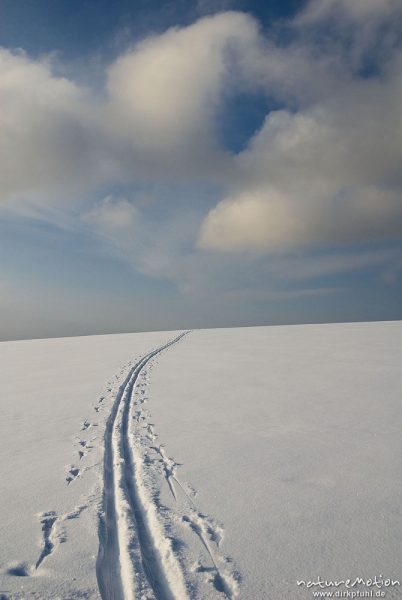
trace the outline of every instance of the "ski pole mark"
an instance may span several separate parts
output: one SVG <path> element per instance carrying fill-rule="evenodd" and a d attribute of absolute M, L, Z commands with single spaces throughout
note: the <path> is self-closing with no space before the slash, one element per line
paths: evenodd
<path fill-rule="evenodd" d="M 176 489 L 175 491 L 174 481 L 179 485 L 180 485 L 176 476 L 176 470 L 179 465 L 174 460 L 167 456 L 164 450 L 162 445 L 158 446 L 154 446 L 151 448 L 160 455 L 163 467 L 165 478 L 169 486 L 171 492 L 175 500 L 177 500 Z M 151 429 L 154 438 L 155 436 L 152 428 Z"/>
<path fill-rule="evenodd" d="M 186 522 L 199 538 L 206 550 L 212 563 L 215 574 L 213 581 L 215 587 L 218 591 L 223 593 L 230 600 L 232 600 L 237 594 L 237 583 L 234 577 L 230 574 L 223 572 L 220 568 L 208 540 L 208 536 L 212 538 L 217 544 L 219 546 L 216 536 L 216 532 L 207 521 L 205 515 L 193 512 L 193 513 L 190 517 L 185 515 L 182 519 L 185 524 Z M 203 570 L 208 572 L 208 568 Z"/>

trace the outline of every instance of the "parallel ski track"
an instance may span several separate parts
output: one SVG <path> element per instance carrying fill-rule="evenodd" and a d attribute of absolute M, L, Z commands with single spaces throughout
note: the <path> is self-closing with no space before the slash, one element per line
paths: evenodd
<path fill-rule="evenodd" d="M 137 480 L 133 443 L 130 439 L 130 410 L 134 388 L 142 369 L 156 356 L 182 339 L 189 332 L 184 332 L 162 346 L 148 353 L 133 366 L 117 392 L 106 426 L 104 441 L 103 490 L 103 510 L 99 520 L 99 548 L 96 566 L 98 585 L 102 600 L 133 600 L 141 597 L 146 589 L 152 590 L 155 600 L 180 600 L 187 597 L 184 584 L 179 573 L 177 580 L 172 582 L 172 558 L 166 548 L 167 541 L 163 539 L 155 539 L 155 533 L 152 528 L 153 515 L 148 506 L 144 506 L 143 491 Z"/>

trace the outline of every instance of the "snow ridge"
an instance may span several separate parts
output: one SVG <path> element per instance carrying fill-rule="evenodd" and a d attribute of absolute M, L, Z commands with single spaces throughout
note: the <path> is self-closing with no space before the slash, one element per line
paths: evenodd
<path fill-rule="evenodd" d="M 159 600 L 184 600 L 188 598 L 184 577 L 172 550 L 170 540 L 164 536 L 157 515 L 157 510 L 141 482 L 141 460 L 136 456 L 130 423 L 132 419 L 132 401 L 133 390 L 141 372 L 147 363 L 158 354 L 180 341 L 189 332 L 184 332 L 166 344 L 148 353 L 132 367 L 118 391 L 106 426 L 104 442 L 104 480 L 103 509 L 99 521 L 99 538 L 100 542 L 96 568 L 99 590 L 103 600 L 133 600 L 137 598 L 155 598 Z"/>

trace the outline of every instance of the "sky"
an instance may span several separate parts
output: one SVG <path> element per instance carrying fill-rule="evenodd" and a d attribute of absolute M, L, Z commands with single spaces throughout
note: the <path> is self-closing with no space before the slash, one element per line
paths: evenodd
<path fill-rule="evenodd" d="M 61 0 L 0 0 L 0 340 L 152 330 L 402 319 L 402 0 Z"/>

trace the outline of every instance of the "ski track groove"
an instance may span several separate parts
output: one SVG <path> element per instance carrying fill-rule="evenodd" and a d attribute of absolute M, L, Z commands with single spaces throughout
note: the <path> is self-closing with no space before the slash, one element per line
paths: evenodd
<path fill-rule="evenodd" d="M 135 451 L 131 440 L 133 416 L 140 418 L 140 414 L 133 415 L 133 391 L 142 370 L 153 358 L 182 339 L 189 332 L 184 332 L 164 345 L 148 353 L 133 366 L 118 390 L 106 425 L 104 441 L 104 478 L 103 509 L 99 521 L 99 549 L 96 568 L 99 589 L 102 600 L 133 600 L 137 598 L 149 598 L 150 591 L 156 600 L 184 600 L 188 598 L 184 577 L 172 550 L 170 540 L 165 537 L 158 519 L 157 510 L 141 482 L 142 459 Z"/>

